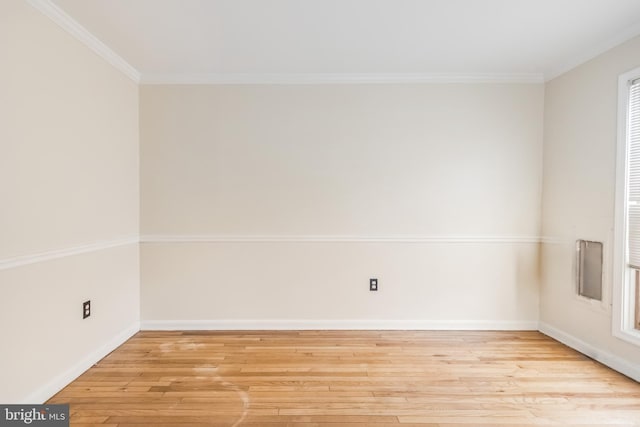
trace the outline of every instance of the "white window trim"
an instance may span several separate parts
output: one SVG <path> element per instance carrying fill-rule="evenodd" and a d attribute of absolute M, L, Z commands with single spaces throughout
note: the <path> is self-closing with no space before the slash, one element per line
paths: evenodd
<path fill-rule="evenodd" d="M 618 83 L 618 118 L 616 178 L 614 249 L 614 253 L 612 313 L 612 332 L 614 336 L 631 343 L 640 346 L 640 331 L 634 328 L 634 317 L 632 296 L 634 291 L 632 287 L 630 270 L 627 266 L 627 226 L 626 222 L 627 202 L 627 170 L 628 166 L 627 159 L 627 138 L 629 99 L 629 81 L 636 78 L 640 78 L 640 67 L 620 75 Z"/>

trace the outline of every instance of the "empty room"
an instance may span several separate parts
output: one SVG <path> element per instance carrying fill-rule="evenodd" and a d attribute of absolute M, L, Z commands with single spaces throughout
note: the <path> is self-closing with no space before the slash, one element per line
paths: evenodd
<path fill-rule="evenodd" d="M 640 1 L 625 0 L 0 0 L 0 325 L 0 425 L 209 426 L 640 426 Z"/>

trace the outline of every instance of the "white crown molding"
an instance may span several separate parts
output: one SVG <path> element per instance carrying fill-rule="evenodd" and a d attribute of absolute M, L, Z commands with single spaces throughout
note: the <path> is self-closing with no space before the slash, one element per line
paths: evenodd
<path fill-rule="evenodd" d="M 118 334 L 102 346 L 88 355 L 66 371 L 56 376 L 41 387 L 30 394 L 19 403 L 24 404 L 43 403 L 69 384 L 77 378 L 93 365 L 110 353 L 125 342 L 140 330 L 140 322 L 135 322 Z"/>
<path fill-rule="evenodd" d="M 340 319 L 332 320 L 310 319 L 220 319 L 216 320 L 145 320 L 141 322 L 141 330 L 538 330 L 538 320 L 509 321 L 489 320 L 387 320 L 365 319 Z"/>
<path fill-rule="evenodd" d="M 87 253 L 115 247 L 120 246 L 134 244 L 139 242 L 139 238 L 137 236 L 133 237 L 127 237 L 119 239 L 102 241 L 81 245 L 57 249 L 31 254 L 2 259 L 0 259 L 0 270 L 8 269 L 35 263 L 52 260 L 64 257 Z"/>
<path fill-rule="evenodd" d="M 545 73 L 545 82 L 552 80 L 569 71 L 583 64 L 605 52 L 628 41 L 636 36 L 640 35 L 640 22 L 625 29 L 611 38 L 592 46 L 578 55 L 573 56 L 560 65 L 552 68 L 550 72 Z"/>
<path fill-rule="evenodd" d="M 536 236 L 410 236 L 361 236 L 339 235 L 284 235 L 280 236 L 274 235 L 145 235 L 140 238 L 140 243 L 423 243 L 430 244 L 443 243 L 452 244 L 475 243 L 540 243 L 540 237 Z"/>
<path fill-rule="evenodd" d="M 147 85 L 234 85 L 251 84 L 260 85 L 279 84 L 284 85 L 307 84 L 395 84 L 428 83 L 436 84 L 451 83 L 502 83 L 525 84 L 539 84 L 544 83 L 544 75 L 535 73 L 471 73 L 465 74 L 455 73 L 451 74 L 441 73 L 400 73 L 380 74 L 376 73 L 346 74 L 327 73 L 323 74 L 312 73 L 304 74 L 244 74 L 240 73 L 222 74 L 163 74 L 143 73 L 140 78 L 140 83 Z"/>
<path fill-rule="evenodd" d="M 550 325 L 544 322 L 539 322 L 539 331 L 589 357 L 635 380 L 640 382 L 640 364 L 634 363 L 628 360 L 623 359 L 606 351 L 596 347 L 584 341 Z"/>
<path fill-rule="evenodd" d="M 114 67 L 119 70 L 136 83 L 140 83 L 140 72 L 137 70 L 110 48 L 102 42 L 50 0 L 27 0 L 31 5 L 92 50 Z"/>

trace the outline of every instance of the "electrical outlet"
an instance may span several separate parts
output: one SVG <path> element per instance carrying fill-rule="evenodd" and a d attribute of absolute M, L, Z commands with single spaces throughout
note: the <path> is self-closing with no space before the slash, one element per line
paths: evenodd
<path fill-rule="evenodd" d="M 83 319 L 90 317 L 91 313 L 91 302 L 90 300 L 83 302 Z"/>
<path fill-rule="evenodd" d="M 378 291 L 378 279 L 376 278 L 370 278 L 370 291 Z"/>

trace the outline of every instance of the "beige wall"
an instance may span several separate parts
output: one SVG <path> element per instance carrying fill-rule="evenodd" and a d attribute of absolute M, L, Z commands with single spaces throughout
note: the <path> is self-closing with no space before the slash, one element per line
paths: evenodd
<path fill-rule="evenodd" d="M 144 244 L 141 257 L 143 283 L 142 310 L 143 327 L 161 328 L 174 324 L 176 320 L 196 320 L 188 328 L 199 327 L 220 329 L 235 328 L 323 328 L 516 329 L 537 329 L 538 310 L 537 244 L 482 243 L 464 244 L 346 243 L 306 243 L 183 243 Z M 369 277 L 379 278 L 379 292 L 369 292 Z"/>
<path fill-rule="evenodd" d="M 576 239 L 598 240 L 605 242 L 605 283 L 609 302 L 612 282 L 612 268 L 616 155 L 618 75 L 640 65 L 640 38 L 636 38 L 547 83 L 545 97 L 543 234 L 549 238 L 543 246 L 542 265 L 541 319 L 544 328 L 550 327 L 597 350 L 633 363 L 638 373 L 637 363 L 640 359 L 640 349 L 612 337 L 610 308 L 607 303 L 604 309 L 576 298 L 573 275 L 574 243 Z"/>
<path fill-rule="evenodd" d="M 141 140 L 142 234 L 157 241 L 142 245 L 142 321 L 177 320 L 253 319 L 259 322 L 280 319 L 396 319 L 510 322 L 537 322 L 537 245 L 527 239 L 538 235 L 541 182 L 543 85 L 430 84 L 420 85 L 214 86 L 141 86 Z M 474 243 L 373 243 L 335 242 L 345 236 L 358 238 L 383 237 L 394 239 L 437 236 L 446 240 L 462 236 L 481 237 Z M 271 243 L 173 242 L 167 240 L 254 238 L 265 235 Z M 380 277 L 382 290 L 373 296 L 368 290 L 368 277 Z M 317 242 L 317 236 L 331 236 L 328 242 Z M 304 242 L 282 243 L 291 236 Z M 507 237 L 511 243 L 491 241 Z"/>
<path fill-rule="evenodd" d="M 321 235 L 536 235 L 539 231 L 539 210 L 543 85 L 434 85 L 210 86 L 141 86 L 142 199 L 142 234 Z"/>
<path fill-rule="evenodd" d="M 138 236 L 138 89 L 136 85 L 47 18 L 23 1 L 11 0 L 0 2 L 0 166 L 0 276 L 0 323 L 5 340 L 0 355 L 0 401 L 7 403 L 46 397 L 60 382 L 60 374 L 74 371 L 139 320 L 139 282 L 137 245 L 133 244 L 36 263 L 29 263 L 35 254 L 46 254 L 53 250 L 74 251 L 80 247 Z M 92 299 L 93 315 L 87 320 L 81 320 L 81 302 Z M 18 256 L 24 265 L 11 268 L 6 262 Z"/>

